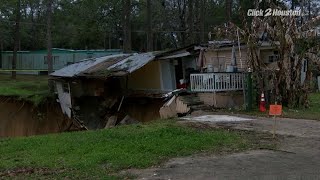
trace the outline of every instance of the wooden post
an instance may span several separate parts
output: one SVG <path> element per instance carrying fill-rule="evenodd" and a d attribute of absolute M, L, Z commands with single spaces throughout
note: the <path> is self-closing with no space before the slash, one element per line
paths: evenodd
<path fill-rule="evenodd" d="M 276 128 L 276 116 L 274 114 L 273 118 L 274 122 L 273 127 L 273 138 L 275 138 Z"/>
<path fill-rule="evenodd" d="M 277 102 L 275 102 L 275 105 L 270 105 L 269 111 L 269 115 L 272 115 L 273 117 L 273 122 L 274 120 L 273 127 L 273 138 L 275 138 L 276 130 L 276 116 L 280 116 L 282 113 L 282 107 L 281 105 L 277 105 Z"/>

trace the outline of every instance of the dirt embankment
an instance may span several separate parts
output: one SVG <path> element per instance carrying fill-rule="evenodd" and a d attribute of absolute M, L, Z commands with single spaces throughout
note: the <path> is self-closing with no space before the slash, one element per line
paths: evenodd
<path fill-rule="evenodd" d="M 47 102 L 43 104 L 35 107 L 32 103 L 11 98 L 7 97 L 0 97 L 0 137 L 30 136 L 33 135 L 61 132 L 66 130 L 69 125 L 71 124 L 70 120 L 65 119 L 60 109 L 59 104 L 52 102 Z"/>

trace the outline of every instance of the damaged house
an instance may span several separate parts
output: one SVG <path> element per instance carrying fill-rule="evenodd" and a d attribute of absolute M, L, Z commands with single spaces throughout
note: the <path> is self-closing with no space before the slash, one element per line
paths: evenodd
<path fill-rule="evenodd" d="M 123 119 L 128 120 L 128 115 L 133 119 L 144 121 L 154 119 L 159 117 L 159 110 L 163 103 L 163 95 L 176 89 L 178 80 L 175 76 L 182 76 L 182 69 L 176 74 L 177 65 L 171 59 L 179 57 L 175 52 L 164 53 L 154 52 L 138 54 L 121 54 L 96 58 L 88 59 L 75 63 L 56 71 L 50 75 L 54 82 L 56 91 L 61 108 L 65 115 L 74 120 L 80 126 L 92 129 L 104 128 L 109 121 L 115 121 L 110 124 L 117 124 Z M 190 55 L 188 51 L 177 53 L 179 54 Z M 161 58 L 157 58 L 159 54 L 162 54 Z"/>
<path fill-rule="evenodd" d="M 239 66 L 237 72 L 232 57 L 234 53 L 233 47 L 224 43 L 220 48 L 210 48 L 210 46 L 200 46 L 192 45 L 182 48 L 164 52 L 153 52 L 137 54 L 121 54 L 83 60 L 70 65 L 58 70 L 51 74 L 51 78 L 54 82 L 56 91 L 62 110 L 67 117 L 72 119 L 77 124 L 88 129 L 97 129 L 112 125 L 118 124 L 123 120 L 133 120 L 146 121 L 162 117 L 173 117 L 179 114 L 184 114 L 188 113 L 192 110 L 197 110 L 212 107 L 223 107 L 239 105 L 243 104 L 242 94 L 244 86 L 243 81 L 244 74 L 240 72 L 245 66 Z M 236 101 L 234 92 L 241 92 L 237 94 L 240 100 Z M 184 89 L 184 91 L 177 91 L 177 89 Z"/>

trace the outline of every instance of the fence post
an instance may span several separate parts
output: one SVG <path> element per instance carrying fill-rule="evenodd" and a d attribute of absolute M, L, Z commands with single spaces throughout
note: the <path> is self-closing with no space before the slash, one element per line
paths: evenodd
<path fill-rule="evenodd" d="M 252 73 L 250 69 L 249 70 L 246 77 L 247 79 L 247 88 L 246 92 L 247 90 L 246 107 L 246 111 L 251 111 L 252 109 L 252 91 L 253 87 L 252 80 Z"/>

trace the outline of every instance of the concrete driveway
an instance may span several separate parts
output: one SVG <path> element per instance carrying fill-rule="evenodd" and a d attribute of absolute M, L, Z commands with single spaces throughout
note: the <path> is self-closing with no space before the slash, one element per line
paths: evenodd
<path fill-rule="evenodd" d="M 277 134 L 282 136 L 278 150 L 255 150 L 225 155 L 195 155 L 190 157 L 178 158 L 172 159 L 160 167 L 130 172 L 137 175 L 138 179 L 182 179 L 180 180 L 191 179 L 241 179 L 245 180 L 250 179 L 291 179 L 304 179 L 308 180 L 313 179 L 320 179 L 320 121 L 293 119 L 277 119 Z M 222 127 L 226 128 L 262 132 L 272 132 L 273 118 L 256 118 L 233 116 L 226 117 L 224 116 L 208 116 L 206 117 L 192 117 L 183 120 L 185 121 L 206 123 L 212 126 Z M 230 118 L 236 119 L 233 122 Z"/>

